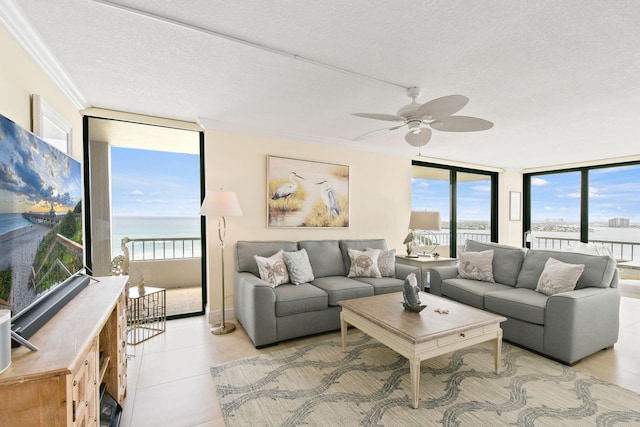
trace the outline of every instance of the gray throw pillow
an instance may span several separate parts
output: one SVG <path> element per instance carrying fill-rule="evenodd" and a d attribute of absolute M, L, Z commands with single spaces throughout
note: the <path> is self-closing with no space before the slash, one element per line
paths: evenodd
<path fill-rule="evenodd" d="M 395 258 L 396 252 L 395 248 L 390 250 L 381 250 L 378 259 L 378 266 L 380 273 L 382 277 L 395 277 L 396 272 L 395 269 Z M 370 248 L 366 248 L 366 251 L 371 251 L 376 249 Z"/>
<path fill-rule="evenodd" d="M 353 249 L 348 249 L 348 253 L 350 258 L 351 264 L 348 277 L 363 277 L 378 278 L 382 277 L 378 265 L 378 259 L 380 254 L 380 250 L 360 251 Z"/>
<path fill-rule="evenodd" d="M 260 278 L 268 283 L 273 287 L 289 282 L 289 278 L 288 271 L 285 264 L 283 253 L 285 251 L 281 250 L 270 257 L 262 257 L 254 254 L 254 257 L 260 273 Z"/>
<path fill-rule="evenodd" d="M 493 250 L 486 250 L 488 251 L 474 252 L 460 252 L 458 255 L 458 271 L 461 278 L 473 279 L 476 280 L 490 282 L 495 282 L 493 275 L 493 271 L 492 264 L 494 252 Z"/>
<path fill-rule="evenodd" d="M 293 252 L 283 252 L 284 259 L 289 275 L 291 283 L 298 285 L 303 283 L 307 283 L 315 279 L 314 277 L 311 265 L 309 261 L 308 255 L 305 249 Z"/>
<path fill-rule="evenodd" d="M 546 295 L 553 295 L 557 293 L 566 292 L 575 289 L 577 282 L 585 268 L 585 264 L 571 264 L 563 262 L 553 258 L 549 258 L 545 264 L 544 269 L 539 278 L 537 286 L 535 290 Z"/>

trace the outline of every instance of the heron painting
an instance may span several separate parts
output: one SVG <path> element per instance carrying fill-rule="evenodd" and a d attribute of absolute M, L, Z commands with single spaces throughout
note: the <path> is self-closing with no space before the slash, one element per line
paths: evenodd
<path fill-rule="evenodd" d="M 272 156 L 268 156 L 267 197 L 267 221 L 269 227 L 349 227 L 349 166 Z"/>

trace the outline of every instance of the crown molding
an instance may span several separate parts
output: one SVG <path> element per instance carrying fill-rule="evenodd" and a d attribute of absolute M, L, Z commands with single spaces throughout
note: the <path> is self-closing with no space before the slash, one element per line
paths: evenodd
<path fill-rule="evenodd" d="M 87 109 L 90 105 L 72 80 L 57 60 L 50 52 L 46 45 L 27 19 L 22 11 L 14 0 L 0 0 L 0 22 L 42 69 L 45 73 L 78 110 Z"/>

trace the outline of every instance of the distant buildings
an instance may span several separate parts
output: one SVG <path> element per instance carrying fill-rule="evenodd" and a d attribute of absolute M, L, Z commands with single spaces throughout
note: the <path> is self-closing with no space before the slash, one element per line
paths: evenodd
<path fill-rule="evenodd" d="M 623 218 L 617 217 L 608 220 L 608 227 L 621 228 L 628 228 L 630 225 L 630 220 L 627 218 Z"/>

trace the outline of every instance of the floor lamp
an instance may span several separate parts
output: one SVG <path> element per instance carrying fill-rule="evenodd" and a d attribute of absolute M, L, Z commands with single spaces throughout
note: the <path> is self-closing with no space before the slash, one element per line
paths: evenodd
<path fill-rule="evenodd" d="M 226 222 L 225 217 L 234 216 L 242 216 L 242 211 L 237 197 L 235 192 L 219 190 L 221 191 L 207 191 L 206 195 L 200 210 L 200 215 L 209 217 L 210 216 L 219 217 L 218 224 L 218 231 L 221 260 L 221 287 L 222 291 L 221 310 L 221 320 L 218 325 L 214 325 L 211 329 L 211 333 L 217 335 L 221 335 L 229 333 L 235 330 L 236 324 L 229 322 L 225 323 L 225 282 L 224 259 L 224 241 L 226 234 Z"/>

